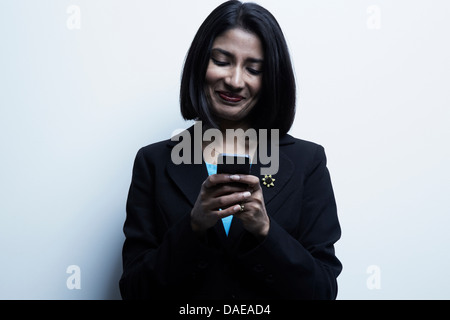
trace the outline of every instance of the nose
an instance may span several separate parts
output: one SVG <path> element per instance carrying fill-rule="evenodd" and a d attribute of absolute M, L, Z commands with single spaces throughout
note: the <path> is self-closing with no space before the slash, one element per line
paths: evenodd
<path fill-rule="evenodd" d="M 230 70 L 230 71 L 229 75 L 225 78 L 225 84 L 229 87 L 234 90 L 239 90 L 243 89 L 244 85 L 243 73 L 241 69 L 239 67 L 235 67 Z"/>

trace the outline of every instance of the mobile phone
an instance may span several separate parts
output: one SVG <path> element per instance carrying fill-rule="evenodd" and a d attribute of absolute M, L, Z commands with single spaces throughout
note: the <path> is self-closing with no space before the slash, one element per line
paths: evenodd
<path fill-rule="evenodd" d="M 217 173 L 236 174 L 250 174 L 251 163 L 249 155 L 245 154 L 230 154 L 222 153 L 218 155 L 217 166 Z"/>

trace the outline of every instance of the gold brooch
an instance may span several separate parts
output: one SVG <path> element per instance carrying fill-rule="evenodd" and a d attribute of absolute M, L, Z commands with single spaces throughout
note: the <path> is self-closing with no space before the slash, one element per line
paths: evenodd
<path fill-rule="evenodd" d="M 265 175 L 264 179 L 263 177 L 262 179 L 263 183 L 265 186 L 271 188 L 269 187 L 274 187 L 274 183 L 275 179 L 271 176 L 273 175 Z"/>

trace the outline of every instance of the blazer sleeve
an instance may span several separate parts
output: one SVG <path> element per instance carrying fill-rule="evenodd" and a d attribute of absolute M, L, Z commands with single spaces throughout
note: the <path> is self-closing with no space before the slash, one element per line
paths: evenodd
<path fill-rule="evenodd" d="M 122 299 L 140 299 L 163 298 L 168 295 L 175 296 L 179 290 L 173 290 L 174 287 L 181 288 L 180 284 L 191 281 L 193 277 L 201 268 L 201 262 L 207 257 L 215 254 L 209 247 L 205 245 L 195 236 L 190 225 L 190 214 L 188 213 L 166 231 L 162 237 L 160 230 L 167 227 L 157 216 L 158 206 L 155 200 L 154 191 L 155 169 L 151 163 L 146 157 L 142 149 L 136 154 L 126 208 L 127 214 L 123 229 L 126 238 L 122 249 L 123 265 L 123 271 L 119 284 Z"/>
<path fill-rule="evenodd" d="M 342 269 L 342 265 L 335 255 L 334 243 L 340 238 L 341 231 L 337 215 L 337 210 L 329 173 L 326 164 L 326 156 L 322 146 L 317 145 L 314 159 L 304 180 L 303 195 L 300 208 L 291 208 L 298 211 L 301 216 L 298 237 L 294 237 L 285 230 L 272 218 L 269 233 L 262 243 L 252 250 L 241 254 L 240 259 L 245 266 L 249 274 L 258 278 L 257 283 L 264 283 L 270 290 L 274 290 L 282 297 L 297 299 L 335 299 L 337 295 L 337 277 Z"/>

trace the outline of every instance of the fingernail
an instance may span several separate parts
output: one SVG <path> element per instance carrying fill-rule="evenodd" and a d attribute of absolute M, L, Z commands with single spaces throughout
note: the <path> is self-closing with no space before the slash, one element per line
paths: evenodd
<path fill-rule="evenodd" d="M 247 198 L 251 196 L 251 193 L 248 191 L 244 192 L 243 191 L 242 196 L 245 198 Z"/>
<path fill-rule="evenodd" d="M 237 205 L 233 207 L 233 211 L 236 212 L 240 211 L 241 210 L 241 206 L 239 205 Z"/>
<path fill-rule="evenodd" d="M 236 181 L 240 180 L 240 176 L 238 175 L 231 175 L 230 178 L 231 180 L 235 180 Z"/>

